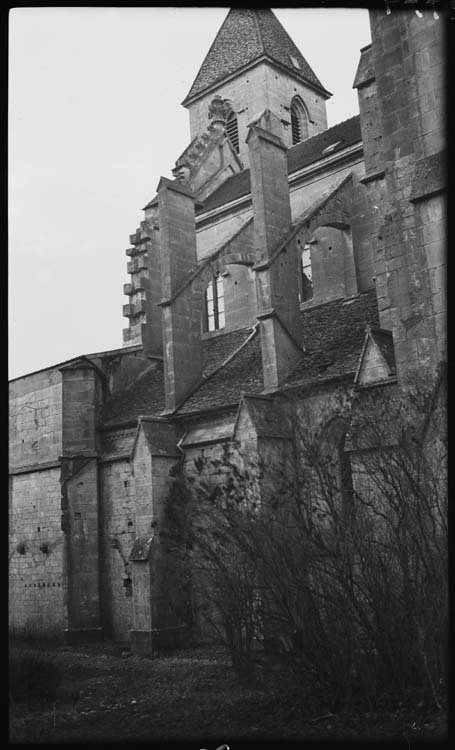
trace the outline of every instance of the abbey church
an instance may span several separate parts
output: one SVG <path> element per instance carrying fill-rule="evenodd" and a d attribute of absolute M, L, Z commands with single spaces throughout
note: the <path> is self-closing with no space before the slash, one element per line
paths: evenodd
<path fill-rule="evenodd" d="M 179 590 L 173 583 L 172 560 L 164 565 L 160 529 L 176 466 L 188 473 L 201 456 L 216 456 L 231 443 L 268 461 L 294 439 L 285 417 L 290 404 L 296 413 L 303 404 L 319 426 L 330 422 L 334 401 L 363 392 L 396 393 L 416 376 L 436 385 L 446 356 L 444 108 L 444 23 L 427 10 L 422 12 L 370 10 L 371 43 L 361 50 L 353 86 L 358 92 L 359 115 L 327 128 L 326 103 L 331 95 L 270 9 L 231 9 L 227 15 L 182 103 L 190 115 L 189 146 L 177 157 L 171 178 L 161 177 L 155 195 L 144 196 L 143 216 L 127 247 L 123 347 L 85 355 L 10 381 L 10 528 L 10 628 L 14 635 L 63 638 L 70 642 L 108 638 L 128 643 L 143 654 L 162 644 L 177 642 L 186 625 L 179 614 Z"/>

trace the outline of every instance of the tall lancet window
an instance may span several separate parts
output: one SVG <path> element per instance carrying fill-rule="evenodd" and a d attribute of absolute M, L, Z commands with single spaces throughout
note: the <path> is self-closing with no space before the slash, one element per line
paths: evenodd
<path fill-rule="evenodd" d="M 215 274 L 210 281 L 206 289 L 205 296 L 205 311 L 204 330 L 208 332 L 219 330 L 225 327 L 224 289 L 223 277 L 219 274 Z"/>
<path fill-rule="evenodd" d="M 239 153 L 239 141 L 238 122 L 237 117 L 235 112 L 231 109 L 227 117 L 225 129 L 226 129 L 226 133 L 236 153 Z"/>
<path fill-rule="evenodd" d="M 306 244 L 302 252 L 301 257 L 301 301 L 304 302 L 312 299 L 314 295 L 312 277 L 311 257 L 310 252 L 311 249 L 309 244 Z"/>
<path fill-rule="evenodd" d="M 291 115 L 291 122 L 292 140 L 293 146 L 308 137 L 308 117 L 306 109 L 301 99 L 296 95 L 291 102 L 291 107 L 290 111 Z"/>

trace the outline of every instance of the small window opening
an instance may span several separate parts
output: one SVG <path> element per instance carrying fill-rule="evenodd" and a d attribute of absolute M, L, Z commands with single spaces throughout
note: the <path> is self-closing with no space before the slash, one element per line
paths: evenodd
<path fill-rule="evenodd" d="M 237 117 L 235 112 L 231 109 L 227 118 L 225 127 L 227 135 L 236 153 L 239 153 L 239 143 L 238 122 Z"/>
<path fill-rule="evenodd" d="M 304 248 L 301 255 L 301 301 L 304 302 L 312 299 L 314 295 L 312 278 L 311 255 L 311 249 L 309 244 L 305 244 Z"/>
<path fill-rule="evenodd" d="M 210 280 L 205 293 L 205 322 L 204 329 L 209 332 L 221 329 L 225 327 L 224 287 L 224 282 L 221 274 L 217 274 Z"/>
<path fill-rule="evenodd" d="M 297 59 L 293 56 L 291 54 L 290 58 L 292 65 L 298 70 L 300 70 L 300 64 Z"/>

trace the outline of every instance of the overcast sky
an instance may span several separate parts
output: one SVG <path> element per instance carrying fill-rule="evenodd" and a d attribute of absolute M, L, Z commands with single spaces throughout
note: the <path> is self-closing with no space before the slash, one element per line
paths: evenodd
<path fill-rule="evenodd" d="M 143 217 L 141 209 L 153 196 L 161 174 L 170 178 L 173 165 L 189 142 L 188 112 L 181 105 L 227 12 L 227 8 L 17 8 L 10 11 L 9 106 L 9 357 L 11 378 L 81 355 L 120 347 L 127 319 L 122 317 L 122 305 L 129 301 L 123 294 L 123 284 L 128 282 L 125 249 Z M 280 8 L 274 12 L 332 96 L 327 105 L 329 127 L 358 113 L 357 94 L 352 88 L 361 48 L 371 42 L 367 10 L 339 9 Z"/>

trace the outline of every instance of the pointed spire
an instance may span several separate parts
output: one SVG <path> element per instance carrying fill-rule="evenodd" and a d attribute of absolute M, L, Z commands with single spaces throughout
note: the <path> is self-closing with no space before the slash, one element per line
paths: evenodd
<path fill-rule="evenodd" d="M 286 31 L 270 9 L 235 8 L 230 10 L 201 66 L 194 82 L 183 104 L 187 105 L 201 94 L 226 78 L 244 69 L 261 58 L 266 58 L 284 68 L 297 79 L 302 80 L 314 87 L 320 94 L 327 98 L 331 95 L 323 86 Z"/>

